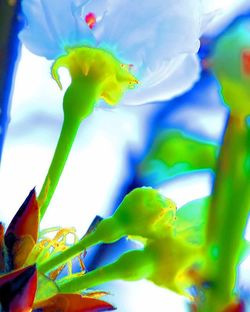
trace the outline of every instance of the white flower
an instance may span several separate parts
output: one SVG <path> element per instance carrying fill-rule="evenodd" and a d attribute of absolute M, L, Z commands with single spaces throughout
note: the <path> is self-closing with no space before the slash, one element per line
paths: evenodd
<path fill-rule="evenodd" d="M 82 4 L 86 1 L 68 0 L 22 0 L 22 8 L 26 21 L 26 25 L 19 35 L 21 40 L 30 51 L 37 55 L 46 57 L 48 59 L 54 59 L 65 53 L 65 48 L 67 47 L 81 44 L 81 40 L 86 38 L 90 40 L 92 36 L 91 32 L 87 24 L 82 21 L 81 10 Z"/>
<path fill-rule="evenodd" d="M 196 57 L 199 46 L 199 38 L 204 25 L 204 7 L 201 0 L 146 0 L 142 1 L 134 0 L 32 0 L 22 0 L 22 8 L 27 20 L 27 24 L 20 34 L 21 41 L 34 53 L 49 59 L 54 59 L 65 53 L 67 47 L 83 45 L 105 48 L 113 53 L 122 63 L 131 64 L 131 71 L 140 81 L 139 87 L 127 93 L 122 101 L 127 104 L 140 104 L 155 101 L 165 100 L 184 92 L 199 78 L 199 63 Z M 90 12 L 95 19 L 90 28 L 86 18 Z"/>

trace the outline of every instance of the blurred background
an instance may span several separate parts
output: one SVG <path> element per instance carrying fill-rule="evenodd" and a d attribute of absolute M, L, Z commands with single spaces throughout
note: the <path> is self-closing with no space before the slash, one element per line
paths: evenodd
<path fill-rule="evenodd" d="M 250 1 L 228 0 L 221 1 L 217 6 L 218 11 L 201 41 L 200 58 L 203 69 L 201 78 L 189 92 L 170 101 L 137 106 L 120 105 L 112 109 L 100 105 L 90 117 L 82 124 L 68 161 L 50 206 L 42 222 L 42 228 L 59 226 L 76 228 L 79 237 L 85 233 L 95 216 L 109 216 L 123 198 L 125 194 L 135 187 L 146 185 L 158 188 L 161 193 L 175 201 L 178 208 L 190 201 L 210 194 L 213 180 L 213 162 L 201 163 L 199 167 L 192 167 L 192 159 L 188 164 L 172 164 L 169 158 L 165 159 L 160 149 L 174 151 L 174 146 L 164 147 L 165 140 L 170 130 L 176 129 L 190 138 L 195 138 L 199 142 L 208 143 L 215 155 L 222 138 L 227 112 L 219 95 L 217 82 L 209 72 L 206 61 L 209 53 L 209 47 L 226 28 L 237 18 L 247 18 L 250 8 Z M 24 47 L 20 47 L 18 64 L 16 68 L 10 111 L 10 122 L 5 140 L 0 169 L 0 218 L 7 225 L 31 189 L 35 186 L 39 193 L 53 154 L 60 131 L 63 116 L 61 102 L 70 79 L 66 70 L 60 70 L 64 90 L 60 91 L 50 75 L 51 62 L 32 54 Z M 126 312 L 149 311 L 186 311 L 186 301 L 181 297 L 145 281 L 129 283 L 119 281 L 99 288 L 112 292 L 108 299 L 117 306 L 118 311 Z M 121 251 L 130 247 L 129 242 L 124 241 L 110 249 L 102 247 L 91 252 L 87 261 L 90 268 L 115 259 Z M 249 292 L 249 283 L 250 269 L 249 261 L 245 261 L 241 269 L 249 274 L 242 274 L 241 283 L 242 291 Z M 250 240 L 250 228 L 246 235 Z M 198 157 L 202 158 L 197 147 Z M 186 174 L 179 174 L 180 170 Z M 193 150 L 192 144 L 188 147 Z"/>

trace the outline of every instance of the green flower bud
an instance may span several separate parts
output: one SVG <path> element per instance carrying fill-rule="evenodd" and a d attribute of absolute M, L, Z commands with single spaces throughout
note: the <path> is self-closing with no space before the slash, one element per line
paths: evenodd
<path fill-rule="evenodd" d="M 250 114 L 250 22 L 244 22 L 237 25 L 225 33 L 223 37 L 219 39 L 214 51 L 212 59 L 212 67 L 222 87 L 222 93 L 226 102 L 233 111 L 244 116 Z"/>

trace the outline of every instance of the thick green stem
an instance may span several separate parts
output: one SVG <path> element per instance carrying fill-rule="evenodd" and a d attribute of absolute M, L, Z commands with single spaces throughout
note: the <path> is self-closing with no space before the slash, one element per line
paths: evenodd
<path fill-rule="evenodd" d="M 217 312 L 221 310 L 234 299 L 234 289 L 237 277 L 236 275 L 241 245 L 243 239 L 249 211 L 250 177 L 250 148 L 249 131 L 244 117 L 232 114 L 229 119 L 218 163 L 217 173 L 209 216 L 207 229 L 208 261 L 206 269 L 206 274 L 211 283 L 211 287 L 206 293 L 206 300 L 201 304 L 200 311 L 205 312 Z"/>
<path fill-rule="evenodd" d="M 71 84 L 66 91 L 63 100 L 64 120 L 61 132 L 57 146 L 47 175 L 41 191 L 38 197 L 38 201 L 40 209 L 40 220 L 42 219 L 51 200 L 58 183 L 66 162 L 79 127 L 82 121 L 91 114 L 98 97 L 98 83 L 85 77 L 80 77 L 73 80 Z"/>
<path fill-rule="evenodd" d="M 42 219 L 51 200 L 58 183 L 66 162 L 79 127 L 80 125 L 80 121 L 76 120 L 74 122 L 65 116 L 61 132 L 57 146 L 47 175 L 42 188 L 38 197 L 38 201 L 40 208 L 40 220 Z"/>
<path fill-rule="evenodd" d="M 124 91 L 128 88 L 138 83 L 138 82 L 123 65 L 110 54 L 101 49 L 82 47 L 70 49 L 67 55 L 59 57 L 54 63 L 51 70 L 52 76 L 60 87 L 62 87 L 58 73 L 58 69 L 63 66 L 68 68 L 70 72 L 72 80 L 70 85 L 65 93 L 63 102 L 64 118 L 64 123 L 57 147 L 50 168 L 38 199 L 40 208 L 40 219 L 42 219 L 50 202 L 62 172 L 81 121 L 82 121 L 92 113 L 96 102 L 101 98 L 111 105 L 118 103 Z"/>
<path fill-rule="evenodd" d="M 58 281 L 57 283 L 60 293 L 68 293 L 81 291 L 85 289 L 93 287 L 109 281 L 121 279 L 124 280 L 133 281 L 141 279 L 146 278 L 152 274 L 153 269 L 151 255 L 147 253 L 143 250 L 134 250 L 128 252 L 124 254 L 115 262 L 87 273 L 80 277 L 76 277 L 68 281 L 66 280 Z"/>

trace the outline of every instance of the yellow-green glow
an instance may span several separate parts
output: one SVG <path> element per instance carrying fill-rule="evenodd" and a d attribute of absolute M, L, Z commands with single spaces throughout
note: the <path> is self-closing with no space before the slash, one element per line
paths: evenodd
<path fill-rule="evenodd" d="M 64 119 L 63 126 L 53 159 L 41 191 L 38 198 L 40 209 L 40 218 L 42 219 L 53 195 L 57 185 L 81 122 L 93 112 L 95 105 L 99 99 L 102 99 L 111 105 L 117 104 L 126 90 L 134 87 L 138 82 L 134 76 L 129 71 L 129 67 L 119 62 L 113 55 L 106 51 L 101 49 L 86 47 L 76 47 L 68 50 L 68 54 L 60 57 L 55 61 L 52 67 L 52 76 L 60 87 L 62 87 L 58 73 L 58 68 L 63 67 L 68 68 L 72 79 L 71 83 L 65 93 L 63 101 Z"/>
<path fill-rule="evenodd" d="M 129 88 L 133 88 L 138 82 L 136 78 L 129 72 L 129 67 L 123 64 L 110 53 L 104 50 L 95 48 L 85 47 L 76 47 L 78 48 L 69 49 L 67 55 L 59 57 L 54 63 L 52 67 L 52 76 L 55 80 L 60 88 L 62 87 L 58 73 L 58 69 L 61 67 L 66 67 L 69 71 L 73 81 L 79 79 L 79 78 L 88 80 L 90 85 L 94 84 L 96 88 L 96 99 L 102 99 L 107 103 L 111 105 L 117 104 L 120 100 L 124 92 Z"/>
<path fill-rule="evenodd" d="M 41 272 L 47 272 L 57 266 L 74 257 L 88 247 L 101 243 L 111 243 L 116 241 L 125 236 L 133 236 L 137 239 L 140 237 L 146 240 L 155 238 L 160 239 L 169 236 L 172 232 L 172 230 L 175 219 L 176 206 L 171 200 L 164 197 L 156 190 L 144 187 L 135 189 L 127 195 L 117 209 L 113 216 L 103 220 L 97 225 L 96 229 L 87 235 L 79 242 L 62 253 L 40 264 L 39 268 Z"/>

